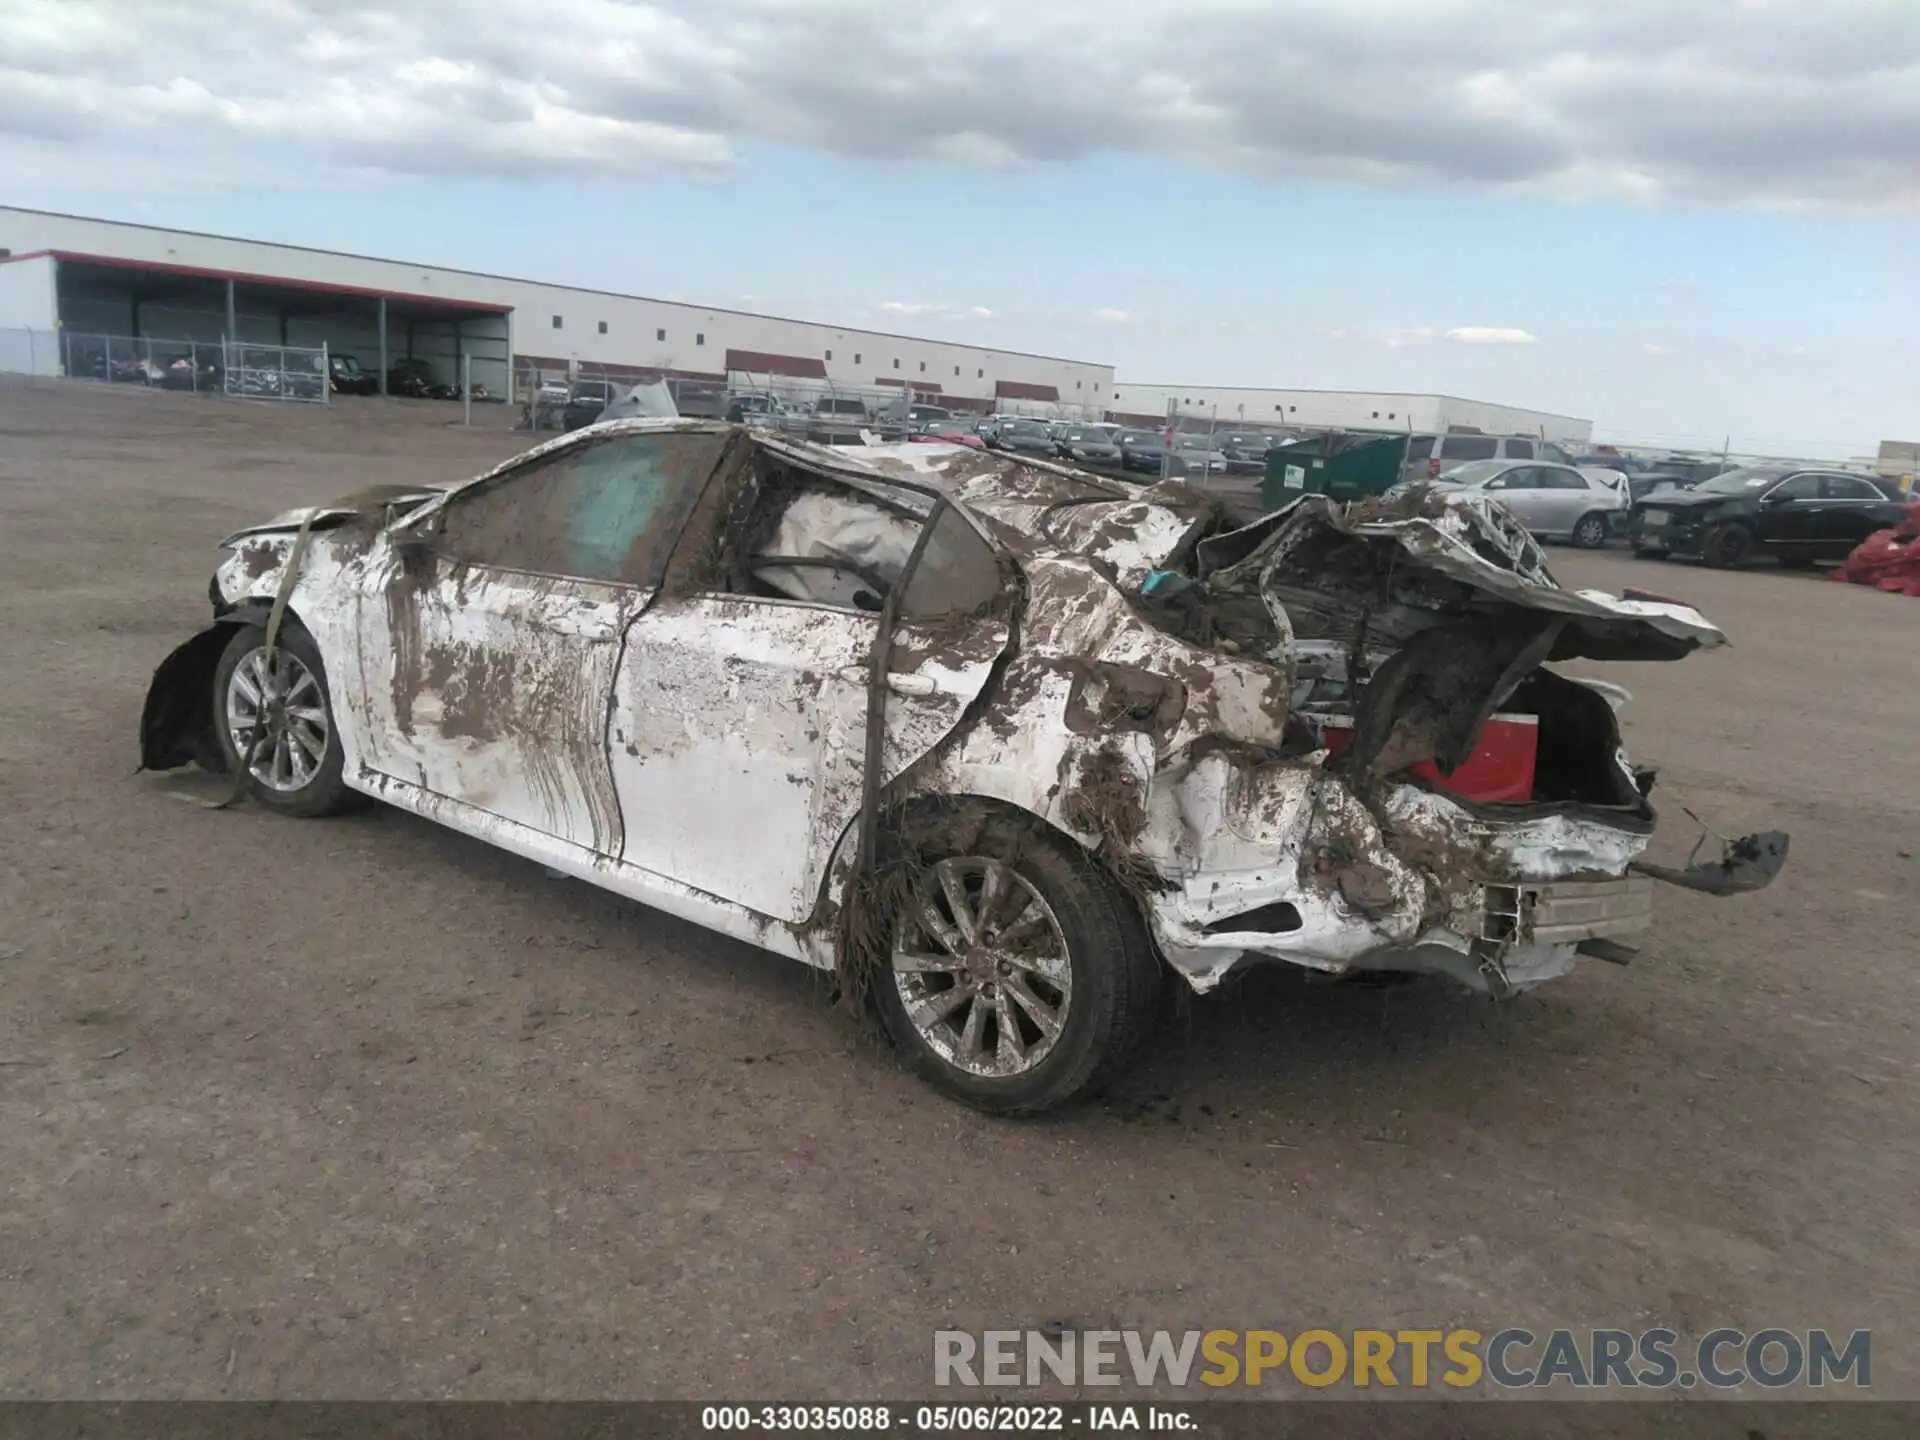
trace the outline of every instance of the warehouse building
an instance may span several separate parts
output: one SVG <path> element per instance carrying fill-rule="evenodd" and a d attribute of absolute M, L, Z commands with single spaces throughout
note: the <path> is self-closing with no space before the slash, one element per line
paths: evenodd
<path fill-rule="evenodd" d="M 0 373 L 70 374 L 80 339 L 96 357 L 104 341 L 123 354 L 130 339 L 155 352 L 162 342 L 283 346 L 350 354 L 383 382 L 394 364 L 411 360 L 443 385 L 457 385 L 465 362 L 475 384 L 504 397 L 547 379 L 601 376 L 618 381 L 668 378 L 678 389 L 759 389 L 803 395 L 835 391 L 872 395 L 904 387 L 960 411 L 1008 410 L 1159 425 L 1171 402 L 1184 423 L 1275 428 L 1530 434 L 1577 444 L 1591 436 L 1590 420 L 1439 395 L 1118 384 L 1111 366 L 312 249 L 0 206 Z"/>
<path fill-rule="evenodd" d="M 1184 428 L 1216 426 L 1441 434 L 1453 431 L 1535 436 L 1578 447 L 1589 443 L 1594 425 L 1590 419 L 1435 394 L 1134 384 L 1118 381 L 1111 409 L 1128 423 L 1151 425 L 1163 424 L 1170 404 Z"/>
<path fill-rule="evenodd" d="M 60 374 L 61 334 L 292 346 L 349 353 L 383 376 L 401 358 L 420 360 L 442 384 L 457 384 L 463 357 L 471 357 L 473 382 L 504 396 L 515 379 L 585 374 L 779 387 L 781 382 L 854 391 L 907 387 L 960 408 L 986 411 L 1004 405 L 1095 415 L 1111 401 L 1114 370 L 1109 366 L 304 248 L 0 206 L 0 331 L 8 334 L 0 369 Z"/>

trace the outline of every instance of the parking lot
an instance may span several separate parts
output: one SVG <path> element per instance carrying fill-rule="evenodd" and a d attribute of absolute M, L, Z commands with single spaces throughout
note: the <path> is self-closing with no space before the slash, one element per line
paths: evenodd
<path fill-rule="evenodd" d="M 1873 1328 L 1875 1393 L 1920 1397 L 1910 1319 L 1920 1248 L 1913 923 L 1904 906 L 1920 884 L 1920 768 L 1910 601 L 1765 568 L 1733 573 L 1555 550 L 1563 582 L 1614 589 L 1637 584 L 1700 606 L 1735 643 L 1676 665 L 1616 666 L 1634 758 L 1659 766 L 1666 853 L 1685 851 L 1685 806 L 1725 831 L 1790 830 L 1788 870 L 1769 891 L 1728 901 L 1663 891 L 1652 942 L 1630 969 L 1598 964 L 1505 1007 L 1427 985 L 1362 989 L 1259 970 L 1185 1010 L 1113 1095 L 1038 1123 L 997 1123 L 949 1104 L 910 1078 L 804 968 L 626 903 L 395 811 L 306 824 L 201 805 L 224 787 L 197 774 L 135 775 L 137 720 L 152 665 L 203 621 L 216 540 L 251 519 L 367 484 L 460 478 L 523 447 L 505 407 L 479 407 L 470 431 L 453 405 L 353 399 L 300 408 L 74 383 L 0 381 L 0 1154 L 0 1271 L 10 1322 L 0 1333 L 0 1389 L 13 1396 L 926 1397 L 935 1328 L 1449 1328 Z"/>

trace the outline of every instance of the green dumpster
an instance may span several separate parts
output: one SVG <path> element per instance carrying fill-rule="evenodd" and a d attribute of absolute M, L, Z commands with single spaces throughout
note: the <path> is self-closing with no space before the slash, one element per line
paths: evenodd
<path fill-rule="evenodd" d="M 1335 433 L 1302 439 L 1269 450 L 1261 500 L 1269 513 L 1307 494 L 1323 494 L 1341 503 L 1379 496 L 1399 482 L 1405 464 L 1408 437 L 1363 437 Z"/>

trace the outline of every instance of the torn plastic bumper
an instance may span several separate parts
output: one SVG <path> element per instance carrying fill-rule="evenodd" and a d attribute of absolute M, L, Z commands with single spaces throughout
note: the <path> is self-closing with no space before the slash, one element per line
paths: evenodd
<path fill-rule="evenodd" d="M 1637 872 L 1675 886 L 1717 896 L 1754 892 L 1769 885 L 1783 869 L 1788 853 L 1789 837 L 1784 832 L 1767 831 L 1733 839 L 1721 839 L 1721 856 L 1706 861 L 1697 857 L 1708 836 L 1697 843 L 1686 867 L 1676 868 L 1637 860 L 1633 867 Z"/>

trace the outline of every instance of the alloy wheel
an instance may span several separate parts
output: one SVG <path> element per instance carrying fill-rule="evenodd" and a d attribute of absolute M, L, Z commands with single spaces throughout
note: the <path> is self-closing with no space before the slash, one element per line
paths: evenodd
<path fill-rule="evenodd" d="M 1001 1078 L 1024 1074 L 1040 1064 L 1053 1049 L 1065 1028 L 1074 983 L 1068 947 L 1060 922 L 1039 892 L 1004 861 L 982 855 L 940 860 L 918 874 L 896 929 L 891 960 L 892 979 L 911 1023 L 928 1046 L 947 1063 L 972 1075 Z"/>

